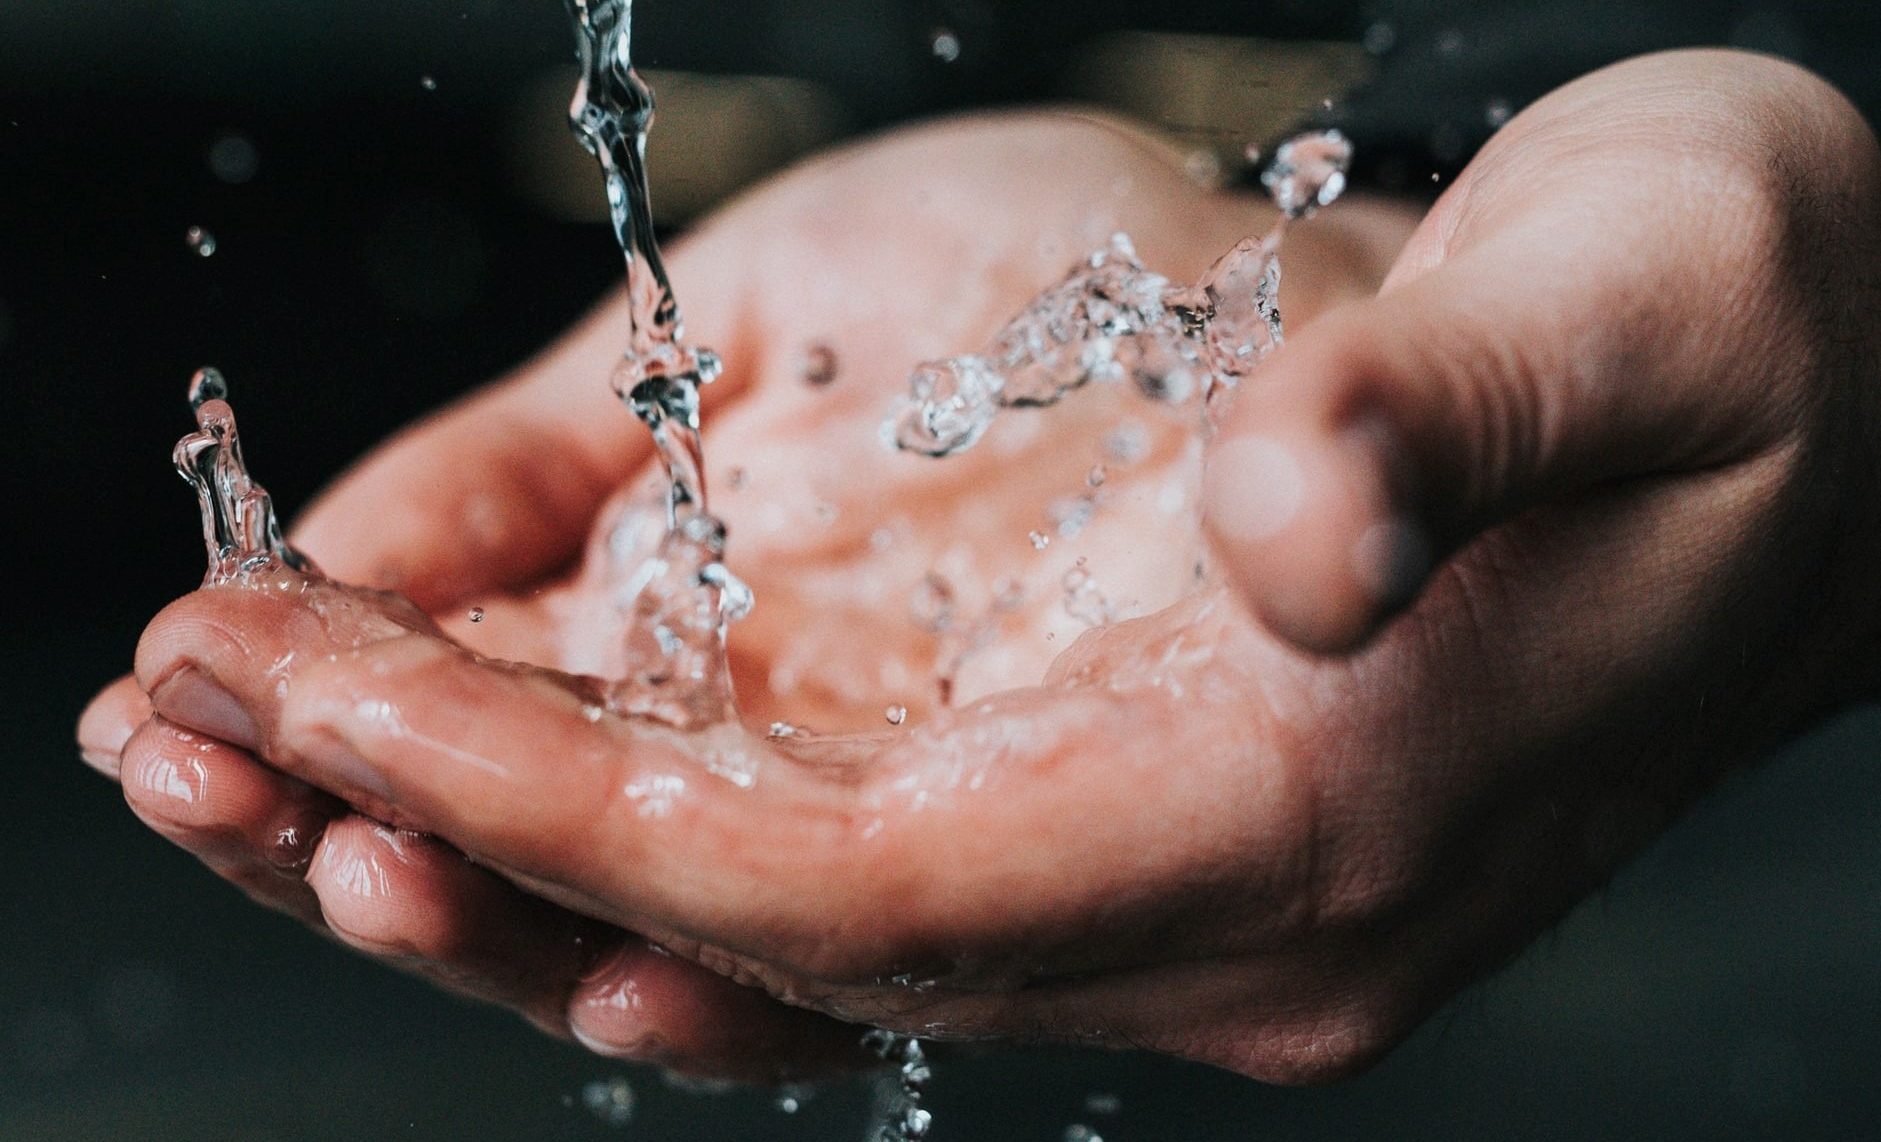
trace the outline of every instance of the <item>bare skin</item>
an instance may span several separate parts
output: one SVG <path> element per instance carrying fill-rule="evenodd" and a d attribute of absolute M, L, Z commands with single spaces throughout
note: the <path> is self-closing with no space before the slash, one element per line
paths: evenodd
<path fill-rule="evenodd" d="M 708 447 L 748 471 L 744 493 L 715 473 L 734 555 L 762 602 L 732 641 L 740 694 L 757 728 L 687 736 L 583 711 L 595 574 L 565 567 L 643 478 L 646 450 L 599 383 L 620 337 L 603 315 L 519 376 L 397 439 L 338 485 L 301 526 L 301 541 L 337 580 L 397 589 L 416 602 L 288 578 L 197 592 L 158 615 L 139 646 L 135 676 L 101 694 L 80 725 L 80 743 L 144 819 L 264 902 L 607 1052 L 757 1078 L 840 1062 L 857 1020 L 931 1036 L 1041 1038 L 1142 1046 L 1286 1083 L 1332 1079 L 1375 1061 L 1446 998 L 1533 939 L 1716 778 L 1874 686 L 1875 456 L 1881 160 L 1869 129 L 1835 92 L 1794 67 L 1739 53 L 1681 53 L 1622 64 L 1560 91 L 1510 124 L 1423 221 L 1365 203 L 1297 231 L 1288 262 L 1292 341 L 1239 396 L 1197 482 L 1164 422 L 1077 545 L 1132 617 L 1076 640 L 1048 589 L 1072 552 L 1023 542 L 1123 406 L 1093 394 L 944 465 L 881 453 L 872 431 L 909 361 L 974 346 L 1079 252 L 1120 226 L 1156 269 L 1185 278 L 1266 219 L 1250 200 L 1193 189 L 1152 149 L 1109 126 L 1053 115 L 948 124 L 841 153 L 764 188 L 706 225 L 672 259 L 695 335 L 733 364 L 716 395 Z M 1026 578 L 1028 600 L 1001 627 L 1007 652 L 970 661 L 951 709 L 921 687 L 938 648 L 906 615 L 907 588 L 962 543 L 978 564 Z M 862 733 L 814 750 L 765 737 L 771 716 Z M 805 339 L 828 340 L 844 371 L 826 391 L 800 379 Z M 1194 550 L 1219 573 L 1196 592 L 1171 589 Z"/>

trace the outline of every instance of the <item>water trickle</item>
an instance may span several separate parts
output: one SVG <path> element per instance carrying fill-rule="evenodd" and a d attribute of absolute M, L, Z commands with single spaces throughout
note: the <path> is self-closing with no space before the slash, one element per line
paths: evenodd
<path fill-rule="evenodd" d="M 212 257 L 218 250 L 218 240 L 212 232 L 201 226 L 190 226 L 186 232 L 186 245 L 198 256 L 204 258 Z"/>
<path fill-rule="evenodd" d="M 314 573 L 312 563 L 286 543 L 269 495 L 247 470 L 225 378 L 217 369 L 205 367 L 192 376 L 187 394 L 199 428 L 178 441 L 172 459 L 179 474 L 197 493 L 208 563 L 204 586 L 242 579 L 258 571 L 282 568 Z"/>
<path fill-rule="evenodd" d="M 649 430 L 667 473 L 666 530 L 658 545 L 631 574 L 620 597 L 627 622 L 628 675 L 611 686 L 607 699 L 615 712 L 652 718 L 682 729 L 697 729 L 733 718 L 733 692 L 726 657 L 726 626 L 749 613 L 753 595 L 724 565 L 725 526 L 709 512 L 700 430 L 699 389 L 722 371 L 715 353 L 685 344 L 682 317 L 655 240 L 644 163 L 646 136 L 654 117 L 653 93 L 631 66 L 631 0 L 565 0 L 576 34 L 581 76 L 570 110 L 571 128 L 602 170 L 614 233 L 625 260 L 630 342 L 611 380 L 618 396 Z"/>

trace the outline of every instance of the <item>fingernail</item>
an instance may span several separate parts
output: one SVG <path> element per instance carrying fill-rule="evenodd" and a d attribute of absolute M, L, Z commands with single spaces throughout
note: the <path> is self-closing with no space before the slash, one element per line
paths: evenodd
<path fill-rule="evenodd" d="M 1258 435 L 1247 435 L 1223 441 L 1209 459 L 1208 488 L 1211 517 L 1216 527 L 1228 538 L 1255 543 L 1276 536 L 1294 522 L 1305 499 L 1306 482 L 1304 469 L 1289 447 L 1274 438 Z"/>
<path fill-rule="evenodd" d="M 121 765 L 120 755 L 93 749 L 81 747 L 80 752 L 81 759 L 87 766 L 108 777 L 118 777 Z"/>
<path fill-rule="evenodd" d="M 260 741 L 259 728 L 250 714 L 233 696 L 203 673 L 192 667 L 185 667 L 170 678 L 152 696 L 153 706 L 168 720 L 245 749 L 255 749 Z"/>
<path fill-rule="evenodd" d="M 394 803 L 393 790 L 385 777 L 337 737 L 318 736 L 301 747 L 298 751 L 310 769 L 305 778 L 312 783 L 349 799 L 361 794 L 378 800 L 383 806 L 358 806 L 367 809 L 390 806 Z"/>

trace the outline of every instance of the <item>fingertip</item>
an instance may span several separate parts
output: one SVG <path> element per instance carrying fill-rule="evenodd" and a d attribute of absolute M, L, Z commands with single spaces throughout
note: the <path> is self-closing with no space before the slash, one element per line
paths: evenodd
<path fill-rule="evenodd" d="M 108 777 L 115 779 L 120 775 L 122 750 L 137 728 L 151 716 L 150 702 L 131 676 L 118 679 L 105 688 L 90 702 L 81 715 L 76 728 L 76 736 L 82 758 L 86 764 Z"/>
<path fill-rule="evenodd" d="M 1232 426 L 1210 453 L 1204 521 L 1220 553 L 1223 574 L 1272 633 L 1301 649 L 1318 654 L 1347 653 L 1365 644 L 1378 629 L 1414 598 L 1430 568 L 1432 547 L 1427 530 L 1403 506 L 1401 462 L 1388 429 L 1375 416 L 1344 418 L 1297 404 Z"/>

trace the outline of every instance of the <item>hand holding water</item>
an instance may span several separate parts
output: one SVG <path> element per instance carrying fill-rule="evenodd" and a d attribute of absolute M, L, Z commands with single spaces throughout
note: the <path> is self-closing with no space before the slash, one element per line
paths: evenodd
<path fill-rule="evenodd" d="M 834 157 L 761 193 L 707 227 L 674 261 L 695 323 L 730 362 L 715 439 L 754 473 L 846 468 L 855 479 L 820 485 L 830 525 L 766 527 L 762 494 L 724 504 L 762 602 L 733 642 L 743 698 L 816 728 L 881 730 L 825 747 L 750 731 L 699 738 L 591 713 L 582 689 L 559 674 L 479 661 L 426 623 L 309 592 L 217 589 L 186 598 L 152 624 L 137 663 L 160 716 L 123 746 L 138 705 L 122 688 L 93 709 L 86 742 L 122 759 L 133 804 L 234 878 L 322 911 L 343 939 L 409 956 L 604 1048 L 736 1059 L 844 1038 L 718 983 L 686 960 L 827 1014 L 927 1035 L 1036 1036 L 1141 1045 L 1284 1081 L 1332 1077 L 1374 1058 L 1458 987 L 1531 939 L 1720 771 L 1873 684 L 1874 418 L 1877 157 L 1866 127 L 1801 72 L 1752 57 L 1696 54 L 1640 61 L 1570 87 L 1510 126 L 1409 240 L 1383 293 L 1312 320 L 1315 310 L 1369 291 L 1399 231 L 1389 211 L 1356 211 L 1289 262 L 1295 341 L 1247 384 L 1215 444 L 1205 510 L 1213 565 L 1231 583 L 1091 635 L 976 663 L 956 710 L 855 663 L 914 660 L 932 647 L 905 631 L 906 597 L 831 602 L 805 588 L 888 528 L 890 551 L 918 542 L 882 518 L 883 503 L 1013 542 L 1023 570 L 1032 499 L 971 499 L 976 481 L 940 464 L 883 489 L 844 427 L 874 415 L 901 367 L 984 333 L 1064 261 L 1035 244 L 1107 209 L 1156 265 L 1192 271 L 1259 221 L 1247 204 L 1203 194 L 1110 131 L 1049 121 L 944 128 Z M 402 589 L 436 614 L 488 611 L 444 626 L 485 653 L 546 664 L 571 654 L 530 640 L 580 599 L 546 586 L 633 470 L 631 434 L 591 383 L 611 339 L 591 328 L 525 378 L 419 430 L 343 483 L 299 538 L 332 575 Z M 1124 495 L 1084 535 L 1093 571 L 1116 585 L 1167 578 Z M 308 880 L 264 879 L 269 826 L 291 812 L 328 824 Z M 801 382 L 802 333 L 823 322 L 845 375 L 825 393 Z M 833 625 L 855 646 L 822 674 L 790 649 Z M 181 798 L 160 778 L 194 757 L 207 797 Z M 344 805 L 440 838 L 379 834 Z M 1038 661 L 1058 656 L 1042 686 L 1013 688 Z M 793 700 L 775 696 L 781 663 L 800 676 Z M 1102 197 L 1121 173 L 1136 183 L 1123 206 Z M 668 960 L 615 930 L 641 932 L 682 957 Z M 1012 285 L 962 299 L 964 277 Z M 912 709 L 904 727 L 881 724 L 885 702 Z M 977 249 L 1026 252 L 976 267 Z M 797 273 L 790 295 L 753 287 Z M 614 940 L 597 966 L 575 949 Z"/>

